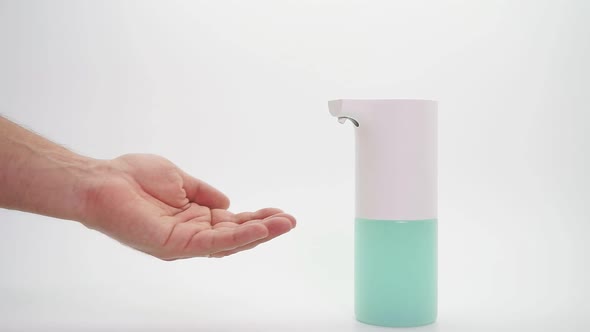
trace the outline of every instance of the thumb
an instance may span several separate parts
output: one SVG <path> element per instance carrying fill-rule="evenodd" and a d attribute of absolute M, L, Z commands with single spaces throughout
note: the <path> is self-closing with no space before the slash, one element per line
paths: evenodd
<path fill-rule="evenodd" d="M 193 177 L 181 170 L 180 171 L 183 182 L 183 187 L 190 202 L 194 202 L 198 204 L 212 208 L 227 209 L 230 204 L 229 198 L 220 191 L 203 181 Z"/>

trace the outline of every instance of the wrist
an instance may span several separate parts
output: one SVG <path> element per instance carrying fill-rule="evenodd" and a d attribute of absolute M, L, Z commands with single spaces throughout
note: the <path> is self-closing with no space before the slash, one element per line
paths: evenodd
<path fill-rule="evenodd" d="M 104 202 L 106 189 L 109 185 L 108 183 L 114 179 L 120 171 L 113 166 L 111 160 L 101 160 L 88 158 L 80 162 L 80 171 L 77 182 L 75 186 L 75 197 L 77 209 L 75 220 L 92 229 L 99 227 L 96 223 L 100 220 L 101 208 L 103 200 Z M 105 197 L 108 199 L 112 197 Z"/>
<path fill-rule="evenodd" d="M 42 214 L 58 218 L 83 222 L 87 214 L 86 196 L 91 183 L 100 178 L 100 169 L 103 161 L 82 156 L 69 151 L 46 152 L 39 157 L 39 162 L 32 165 L 32 169 L 24 168 L 24 175 L 32 174 L 29 190 L 25 191 L 30 200 L 25 199 L 21 201 L 31 201 L 30 212 Z"/>
<path fill-rule="evenodd" d="M 89 199 L 99 186 L 100 181 L 105 177 L 100 173 L 105 173 L 103 169 L 107 161 L 83 157 L 81 158 L 76 158 L 75 165 L 69 170 L 72 175 L 70 202 L 73 202 L 72 207 L 74 207 L 71 211 L 73 214 L 69 219 L 77 221 L 83 224 L 86 224 L 86 220 L 90 218 L 91 206 L 92 200 Z"/>
<path fill-rule="evenodd" d="M 42 151 L 35 151 L 19 164 L 15 164 L 15 180 L 11 187 L 16 188 L 14 192 L 14 208 L 21 210 L 63 219 L 78 221 L 82 222 L 86 215 L 86 207 L 85 197 L 90 183 L 100 177 L 98 170 L 103 161 L 82 156 L 66 150 L 46 150 Z"/>

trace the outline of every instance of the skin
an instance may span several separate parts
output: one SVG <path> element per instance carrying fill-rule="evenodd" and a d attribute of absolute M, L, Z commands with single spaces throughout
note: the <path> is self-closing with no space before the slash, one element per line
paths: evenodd
<path fill-rule="evenodd" d="M 91 229 L 99 231 L 130 247 L 164 260 L 171 260 L 195 257 L 222 257 L 253 248 L 293 229 L 296 224 L 295 218 L 277 208 L 266 208 L 253 212 L 232 213 L 228 210 L 230 203 L 225 195 L 210 185 L 186 173 L 161 156 L 141 154 L 129 154 L 110 160 L 100 160 L 81 156 L 23 128 L 0 116 L 0 207 L 8 208 L 76 221 Z"/>

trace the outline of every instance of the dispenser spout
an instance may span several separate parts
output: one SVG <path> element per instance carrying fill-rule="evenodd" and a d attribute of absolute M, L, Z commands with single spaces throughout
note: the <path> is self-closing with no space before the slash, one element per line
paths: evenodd
<path fill-rule="evenodd" d="M 342 124 L 343 124 L 348 120 L 354 125 L 357 127 L 359 127 L 359 125 L 358 121 L 350 117 L 342 116 L 343 117 L 338 117 L 338 122 Z"/>
<path fill-rule="evenodd" d="M 338 117 L 338 122 L 344 124 L 348 119 L 355 127 L 359 127 L 359 122 L 355 114 L 351 113 L 351 107 L 345 107 L 346 100 L 333 100 L 328 102 L 329 110 L 332 116 Z"/>

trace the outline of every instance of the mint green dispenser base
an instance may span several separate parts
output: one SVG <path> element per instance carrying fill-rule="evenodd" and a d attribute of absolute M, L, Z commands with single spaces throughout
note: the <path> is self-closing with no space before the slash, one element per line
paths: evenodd
<path fill-rule="evenodd" d="M 424 325 L 432 323 L 436 320 L 437 312 L 437 219 L 404 221 L 390 220 L 373 220 L 357 218 L 355 222 L 355 312 L 357 320 L 374 325 L 396 327 L 407 327 Z"/>

